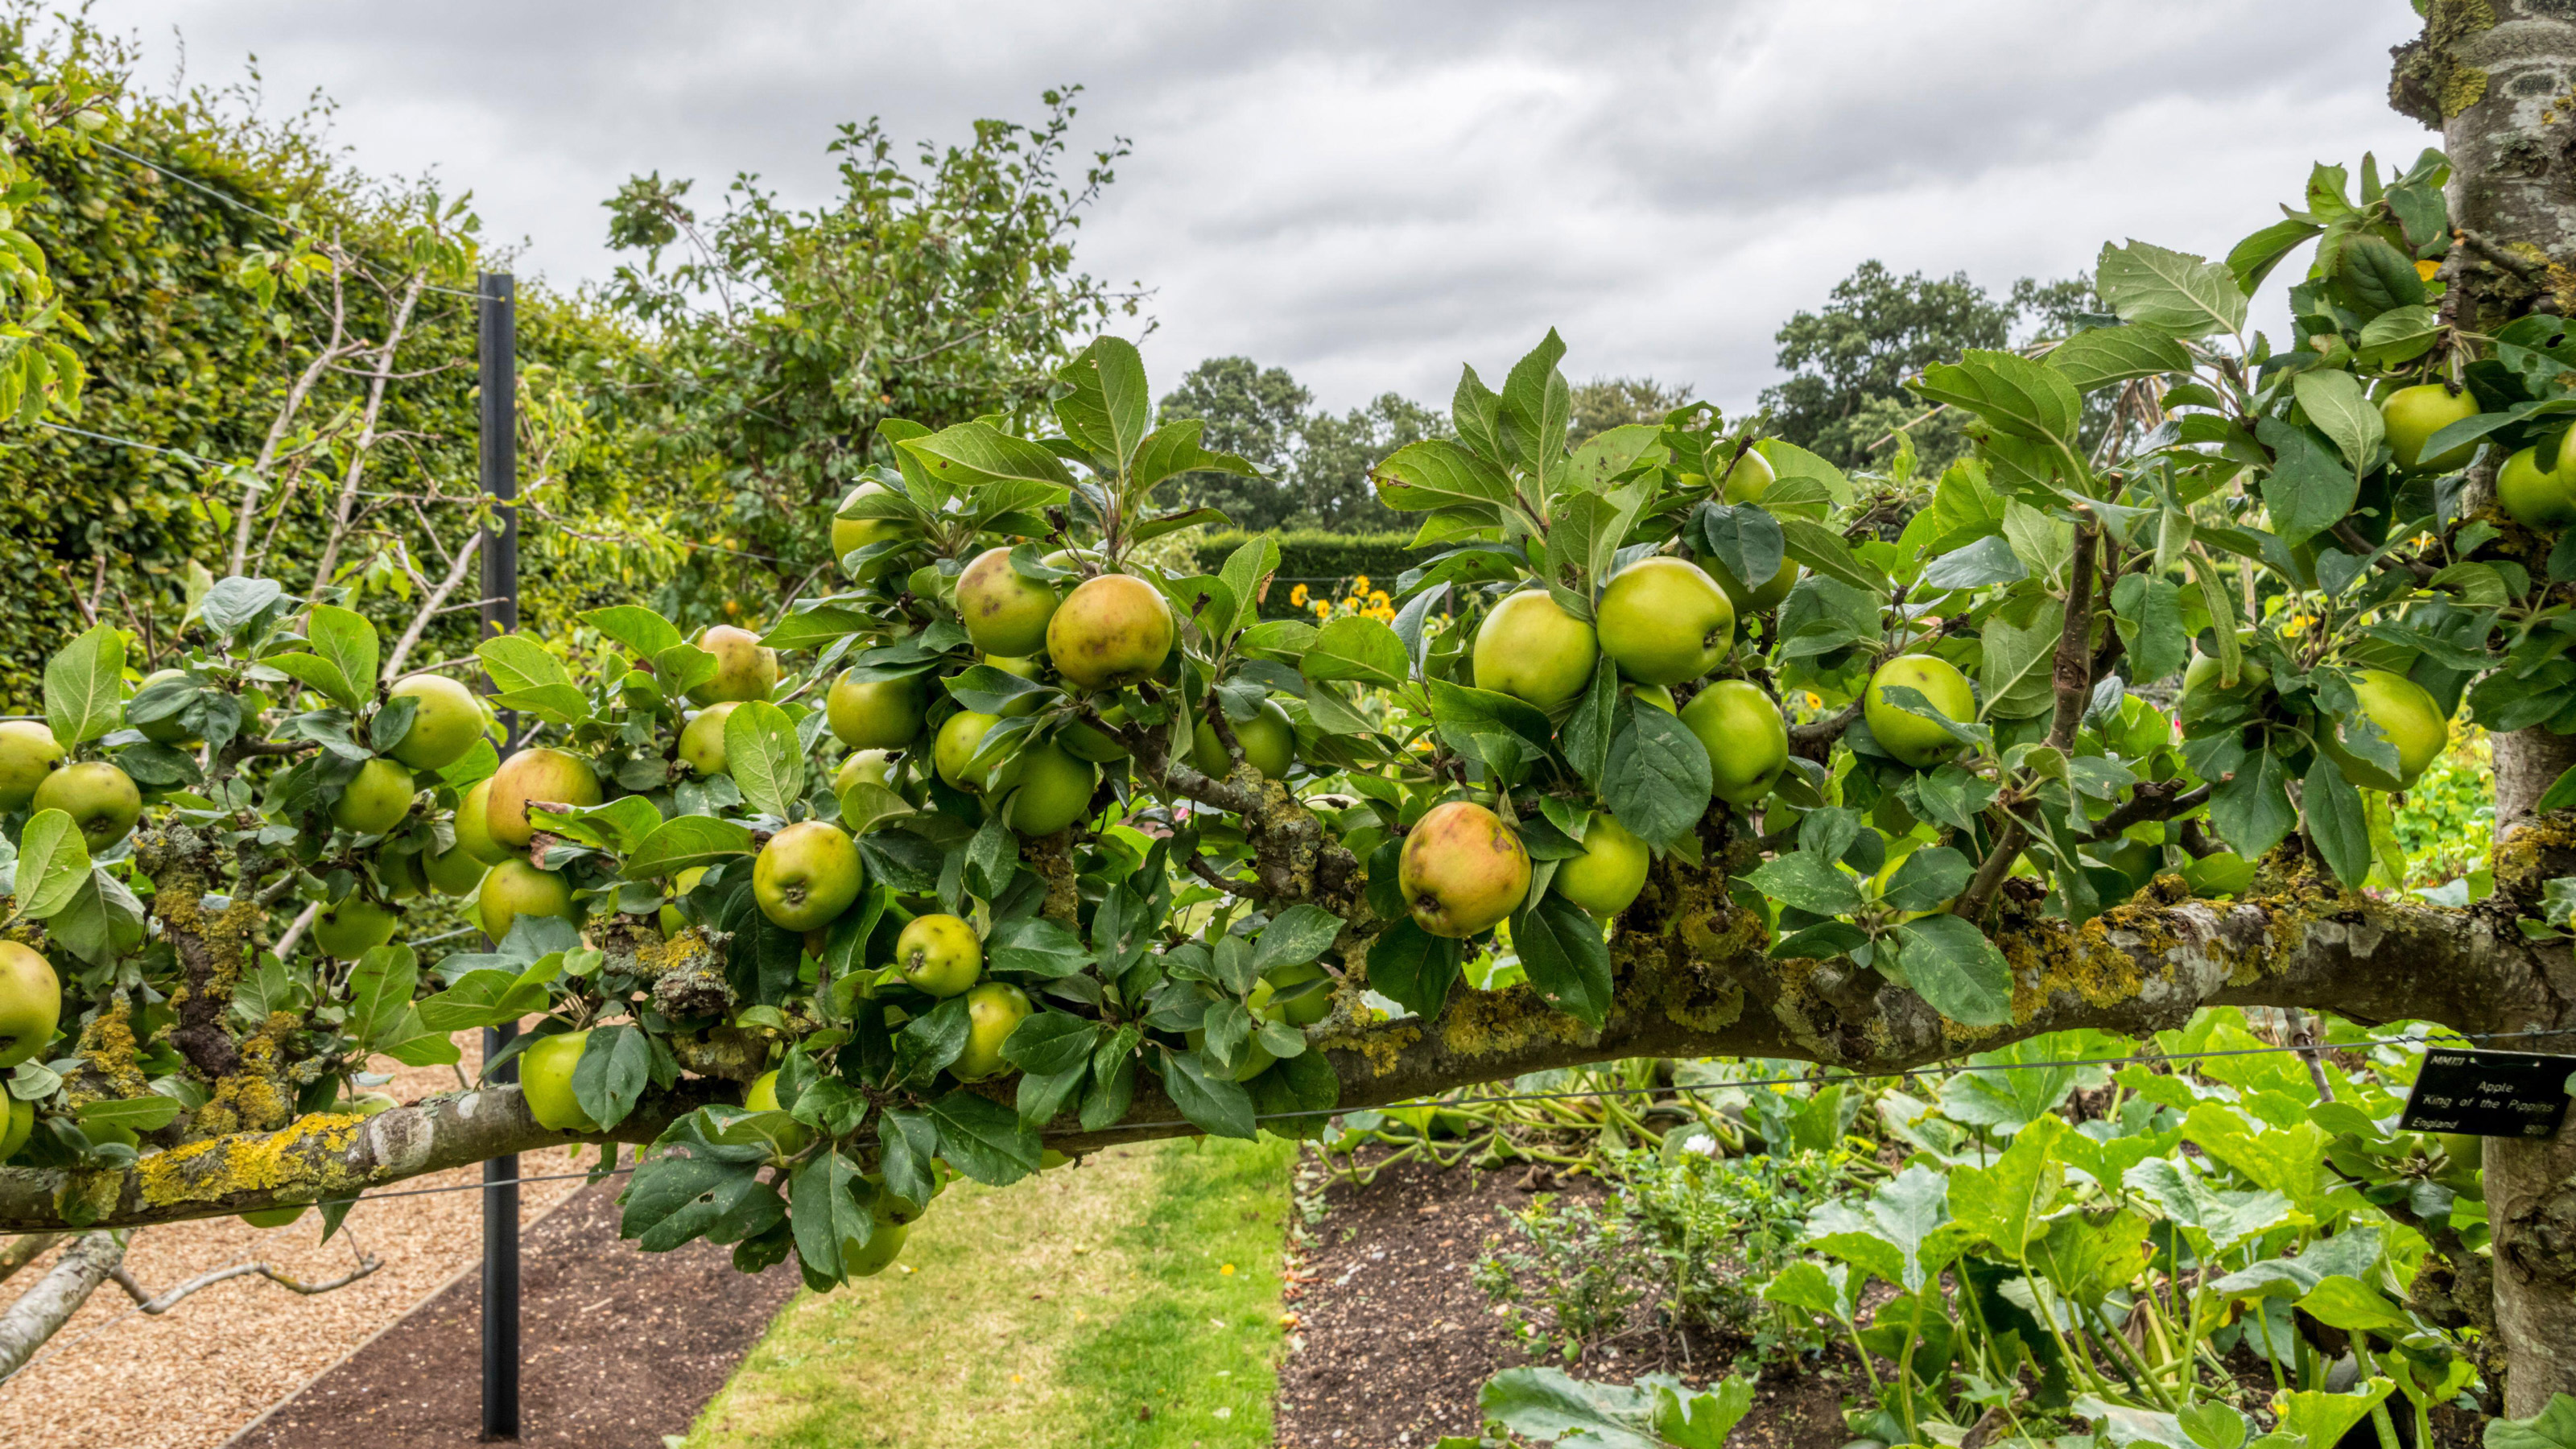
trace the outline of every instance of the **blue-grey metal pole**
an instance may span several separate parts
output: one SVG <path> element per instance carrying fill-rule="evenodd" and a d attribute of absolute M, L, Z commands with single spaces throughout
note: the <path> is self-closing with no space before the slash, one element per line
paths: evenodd
<path fill-rule="evenodd" d="M 518 572 L 518 524 L 514 507 L 505 506 L 516 497 L 515 412 L 515 333 L 513 277 L 505 272 L 480 274 L 478 306 L 479 468 L 482 489 L 501 503 L 480 538 L 483 638 L 513 631 L 517 624 Z M 520 1314 L 519 1159 L 513 1154 L 484 1163 L 482 1298 L 482 1435 L 487 1440 L 520 1437 Z M 484 1057 L 488 1063 L 517 1035 L 515 1023 L 484 1031 Z M 514 710 L 501 713 L 506 751 L 514 746 L 518 727 Z M 516 1059 L 487 1074 L 492 1081 L 516 1081 Z"/>

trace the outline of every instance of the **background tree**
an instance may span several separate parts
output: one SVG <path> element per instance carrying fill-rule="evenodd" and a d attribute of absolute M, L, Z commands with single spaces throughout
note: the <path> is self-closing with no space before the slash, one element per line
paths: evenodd
<path fill-rule="evenodd" d="M 1180 493 L 1191 504 L 1223 509 L 1237 529 L 1257 532 L 1287 527 L 1363 533 L 1391 523 L 1368 480 L 1374 463 L 1408 443 L 1446 434 L 1443 414 L 1391 392 L 1340 415 L 1312 407 L 1313 395 L 1284 368 L 1263 368 L 1247 357 L 1231 356 L 1203 361 L 1160 401 L 1160 421 L 1204 420 L 1204 446 L 1244 458 L 1262 471 L 1258 478 L 1219 473 L 1190 473 L 1180 480 Z"/>
<path fill-rule="evenodd" d="M 906 417 L 935 427 L 988 413 L 1023 414 L 1038 402 L 1072 338 L 1140 309 L 1141 291 L 1115 291 L 1075 268 L 1073 245 L 1083 212 L 1113 180 L 1123 140 L 1090 153 L 1077 179 L 1064 178 L 1079 87 L 1044 92 L 1039 121 L 980 120 L 965 145 L 922 144 L 908 162 L 877 121 L 843 126 L 825 149 L 838 160 L 839 197 L 809 211 L 790 210 L 748 175 L 732 182 L 720 213 L 703 218 L 687 203 L 690 181 L 635 177 L 609 203 L 611 244 L 640 256 L 617 269 L 606 296 L 648 331 L 656 346 L 596 377 L 659 442 L 661 465 L 682 478 L 684 500 L 670 524 L 680 537 L 715 545 L 691 557 L 661 597 L 677 618 L 716 618 L 724 601 L 790 589 L 832 561 L 824 520 L 869 464 L 887 461 L 877 423 Z"/>
<path fill-rule="evenodd" d="M 1299 506 L 1296 491 L 1288 482 L 1313 394 L 1282 368 L 1264 368 L 1245 356 L 1209 358 L 1191 370 L 1160 402 L 1156 416 L 1164 423 L 1196 418 L 1205 424 L 1201 439 L 1212 450 L 1240 456 L 1260 470 L 1261 478 L 1201 471 L 1183 475 L 1178 496 L 1192 505 L 1216 507 L 1226 512 L 1237 528 L 1259 531 L 1283 526 Z"/>
<path fill-rule="evenodd" d="M 1666 386 L 1649 376 L 1630 377 L 1598 376 L 1572 387 L 1570 437 L 1578 444 L 1618 425 L 1661 422 L 1667 413 L 1692 399 L 1691 385 Z"/>
<path fill-rule="evenodd" d="M 1969 348 L 1998 349 L 2010 344 L 2016 323 L 2028 322 L 2032 338 L 2063 336 L 2090 303 L 2091 284 L 2083 277 L 2044 284 L 2018 279 L 2005 299 L 1994 298 L 1962 272 L 1935 279 L 1918 272 L 1899 277 L 1873 258 L 1836 285 L 1824 307 L 1794 313 L 1775 335 L 1777 365 L 1792 376 L 1761 394 L 1777 435 L 1848 469 L 1885 465 L 1888 449 L 1874 446 L 1926 410 L 1902 385 L 1930 364 L 1956 360 Z M 1922 470 L 1933 473 L 1966 449 L 1958 415 L 1944 414 L 1911 428 Z"/>

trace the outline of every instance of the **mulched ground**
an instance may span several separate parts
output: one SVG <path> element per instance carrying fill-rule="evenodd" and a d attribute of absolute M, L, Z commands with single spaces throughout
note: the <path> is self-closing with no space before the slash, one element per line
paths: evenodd
<path fill-rule="evenodd" d="M 1325 1190 L 1326 1209 L 1288 1289 L 1297 1321 L 1280 1375 L 1275 1421 L 1280 1448 L 1429 1445 L 1443 1435 L 1478 1433 L 1477 1393 L 1494 1372 L 1530 1363 L 1471 1274 L 1489 1239 L 1517 1232 L 1505 1213 L 1525 1207 L 1537 1189 L 1569 1197 L 1599 1196 L 1601 1188 L 1586 1178 L 1534 1183 L 1523 1169 L 1485 1173 L 1405 1162 L 1384 1169 L 1365 1187 L 1334 1180 Z M 1753 1410 L 1729 1442 L 1741 1449 L 1837 1449 L 1852 1438 L 1839 1413 L 1846 1387 L 1831 1367 L 1765 1377 Z M 1727 1371 L 1736 1345 L 1695 1341 L 1686 1367 L 1678 1339 L 1653 1334 L 1586 1363 L 1577 1376 L 1625 1383 L 1645 1372 L 1673 1372 L 1695 1385 Z"/>
<path fill-rule="evenodd" d="M 646 1254 L 617 1238 L 616 1180 L 585 1188 L 528 1231 L 522 1245 L 522 1443 L 573 1449 L 623 1449 L 660 1444 L 662 1435 L 683 1433 L 800 1283 L 792 1263 L 752 1277 L 734 1271 L 729 1250 L 698 1242 L 671 1253 Z M 451 1449 L 480 1442 L 480 1275 L 469 1274 L 232 1441 L 226 1449 Z"/>

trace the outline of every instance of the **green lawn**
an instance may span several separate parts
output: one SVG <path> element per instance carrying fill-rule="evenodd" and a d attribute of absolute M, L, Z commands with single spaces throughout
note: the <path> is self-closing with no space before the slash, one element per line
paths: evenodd
<path fill-rule="evenodd" d="M 1117 1148 L 1002 1190 L 957 1183 L 915 1227 L 896 1268 L 823 1297 L 800 1292 L 701 1416 L 686 1449 L 1029 1449 L 1116 1444 L 1148 1449 L 1254 1449 L 1271 1444 L 1271 1407 L 1282 1340 L 1281 1268 L 1292 1144 L 1180 1141 Z"/>

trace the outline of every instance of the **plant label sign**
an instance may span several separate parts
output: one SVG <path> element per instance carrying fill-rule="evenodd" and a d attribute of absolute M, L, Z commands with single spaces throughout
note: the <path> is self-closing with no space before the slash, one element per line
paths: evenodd
<path fill-rule="evenodd" d="M 2517 1052 L 2429 1049 L 2400 1121 L 2401 1130 L 2452 1133 L 2489 1137 L 2546 1138 L 2555 1134 L 2569 1104 L 2568 1084 L 2576 1058 Z"/>

